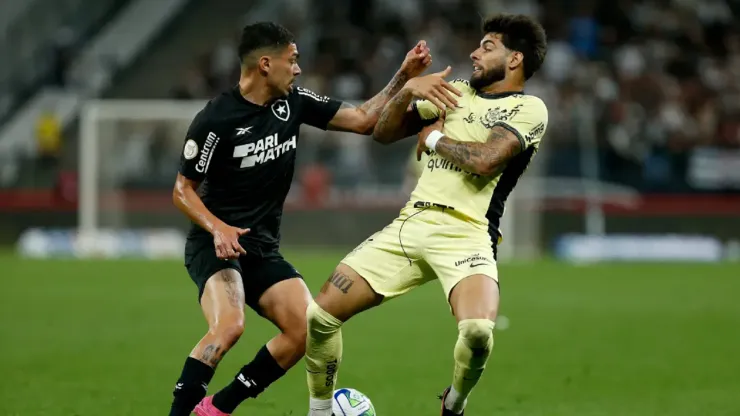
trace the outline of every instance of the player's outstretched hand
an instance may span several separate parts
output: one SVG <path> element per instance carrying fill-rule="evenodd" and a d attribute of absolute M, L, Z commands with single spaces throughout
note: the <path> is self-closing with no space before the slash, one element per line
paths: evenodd
<path fill-rule="evenodd" d="M 442 131 L 446 115 L 446 111 L 442 110 L 439 117 L 433 124 L 426 126 L 422 128 L 418 135 L 417 150 L 416 154 L 417 156 L 417 161 L 421 161 L 421 155 L 424 153 L 429 153 L 429 150 L 426 145 L 426 140 L 429 135 L 432 131 L 437 130 Z"/>
<path fill-rule="evenodd" d="M 405 84 L 405 88 L 409 89 L 412 93 L 414 97 L 428 100 L 438 107 L 442 112 L 448 108 L 452 109 L 458 107 L 458 103 L 454 95 L 462 97 L 462 93 L 444 79 L 450 75 L 452 69 L 449 65 L 445 70 L 435 73 L 411 79 Z"/>
<path fill-rule="evenodd" d="M 215 250 L 218 258 L 222 260 L 237 259 L 241 255 L 245 255 L 246 251 L 240 244 L 238 240 L 240 236 L 247 234 L 251 230 L 247 229 L 244 229 L 223 224 L 223 225 L 215 229 L 213 233 Z"/>
<path fill-rule="evenodd" d="M 432 62 L 432 57 L 430 50 L 427 46 L 426 41 L 420 40 L 414 48 L 408 52 L 400 68 L 400 72 L 404 74 L 408 80 L 418 76 L 426 70 Z"/>

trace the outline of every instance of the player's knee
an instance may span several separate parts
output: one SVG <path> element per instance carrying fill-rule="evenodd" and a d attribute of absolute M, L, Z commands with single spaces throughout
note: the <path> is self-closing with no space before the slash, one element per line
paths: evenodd
<path fill-rule="evenodd" d="M 460 336 L 467 346 L 472 349 L 485 349 L 490 350 L 493 345 L 493 330 L 495 325 L 494 322 L 488 319 L 467 319 L 459 322 L 458 327 Z"/>
<path fill-rule="evenodd" d="M 290 341 L 295 349 L 295 353 L 301 355 L 305 352 L 305 348 L 307 335 L 307 322 L 305 318 L 302 319 L 298 319 L 293 322 L 287 329 L 286 327 L 283 333 Z"/>
<path fill-rule="evenodd" d="M 220 322 L 211 329 L 211 332 L 215 334 L 221 341 L 223 345 L 232 345 L 236 343 L 242 335 L 244 331 L 244 322 L 243 318 L 239 319 L 233 318 L 235 319 L 225 319 Z"/>
<path fill-rule="evenodd" d="M 342 322 L 323 309 L 316 302 L 312 300 L 309 305 L 306 312 L 307 328 L 307 335 L 310 337 L 325 337 L 337 332 L 341 328 Z"/>

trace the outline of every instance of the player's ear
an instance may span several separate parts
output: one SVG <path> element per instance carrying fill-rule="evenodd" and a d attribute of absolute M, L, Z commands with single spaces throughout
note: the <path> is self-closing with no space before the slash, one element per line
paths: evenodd
<path fill-rule="evenodd" d="M 270 61 L 270 57 L 266 55 L 265 55 L 258 57 L 258 66 L 261 71 L 268 72 L 270 67 L 271 62 Z"/>
<path fill-rule="evenodd" d="M 508 58 L 509 64 L 509 68 L 513 70 L 514 69 L 523 64 L 523 53 L 522 53 L 518 51 L 513 51 L 509 54 Z"/>

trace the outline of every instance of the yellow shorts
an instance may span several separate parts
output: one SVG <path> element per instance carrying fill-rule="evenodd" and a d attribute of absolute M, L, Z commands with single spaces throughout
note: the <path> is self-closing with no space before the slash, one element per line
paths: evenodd
<path fill-rule="evenodd" d="M 402 295 L 414 288 L 435 279 L 439 279 L 447 299 L 455 286 L 466 277 L 477 274 L 487 275 L 498 282 L 497 267 L 491 237 L 486 228 L 478 224 L 474 224 L 452 211 L 434 207 L 416 208 L 410 206 L 403 209 L 398 217 L 390 224 L 364 241 L 344 258 L 341 262 L 352 268 L 370 284 L 374 291 L 388 299 Z"/>

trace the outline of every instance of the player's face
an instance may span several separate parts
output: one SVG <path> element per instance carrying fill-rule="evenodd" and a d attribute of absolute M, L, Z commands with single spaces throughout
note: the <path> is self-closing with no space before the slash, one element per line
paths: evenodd
<path fill-rule="evenodd" d="M 509 56 L 511 52 L 504 46 L 501 40 L 502 34 L 490 33 L 485 35 L 481 41 L 480 45 L 470 56 L 473 63 L 473 73 L 470 79 L 470 85 L 476 89 L 481 89 L 505 78 L 508 60 Z"/>
<path fill-rule="evenodd" d="M 298 64 L 299 53 L 295 44 L 291 44 L 271 60 L 271 66 L 268 75 L 268 81 L 273 89 L 274 89 L 282 95 L 287 95 L 292 91 L 293 85 L 297 77 L 301 74 L 301 70 Z"/>

